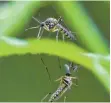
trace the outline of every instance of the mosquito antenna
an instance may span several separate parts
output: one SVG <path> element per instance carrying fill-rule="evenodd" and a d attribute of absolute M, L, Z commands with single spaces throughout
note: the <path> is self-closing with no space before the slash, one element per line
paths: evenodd
<path fill-rule="evenodd" d="M 40 24 L 41 22 L 36 18 L 32 16 L 32 18 Z"/>
<path fill-rule="evenodd" d="M 44 62 L 42 58 L 41 59 L 41 60 L 43 64 L 44 65 L 49 77 L 50 83 L 51 81 L 51 79 L 50 74 L 47 67 Z"/>
<path fill-rule="evenodd" d="M 59 66 L 59 67 L 61 71 L 61 67 L 60 58 L 58 57 L 56 58 L 58 58 Z"/>
<path fill-rule="evenodd" d="M 24 30 L 26 31 L 30 29 L 33 29 L 41 27 L 39 25 L 35 27 L 31 27 L 27 29 Z"/>

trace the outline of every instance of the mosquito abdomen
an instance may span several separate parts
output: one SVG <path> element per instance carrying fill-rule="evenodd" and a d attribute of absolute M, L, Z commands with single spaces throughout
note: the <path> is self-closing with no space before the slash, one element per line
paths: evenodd
<path fill-rule="evenodd" d="M 49 102 L 53 102 L 59 99 L 60 97 L 61 99 L 62 94 L 63 94 L 68 90 L 68 86 L 67 85 L 63 83 L 51 96 L 51 99 L 50 97 Z"/>
<path fill-rule="evenodd" d="M 75 38 L 73 34 L 72 34 L 70 30 L 69 32 L 66 28 L 59 24 L 57 24 L 57 28 L 61 31 L 60 32 L 64 33 L 62 34 L 65 35 L 68 39 L 75 40 Z"/>

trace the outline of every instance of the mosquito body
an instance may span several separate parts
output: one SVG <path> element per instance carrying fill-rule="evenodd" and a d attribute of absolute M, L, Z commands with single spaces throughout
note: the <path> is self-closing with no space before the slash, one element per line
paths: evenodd
<path fill-rule="evenodd" d="M 42 28 L 50 32 L 57 32 L 56 36 L 56 40 L 58 40 L 58 37 L 60 31 L 63 35 L 63 39 L 64 41 L 64 36 L 66 36 L 68 38 L 72 40 L 76 40 L 75 36 L 70 32 L 72 31 L 70 31 L 60 24 L 62 20 L 60 16 L 58 19 L 58 20 L 54 18 L 48 18 L 43 22 L 38 21 L 37 19 L 33 17 L 33 19 L 37 21 L 40 25 L 36 27 L 32 27 L 28 29 L 39 28 L 40 28 L 38 34 L 37 38 L 38 37 L 40 39 L 43 33 L 43 32 Z M 28 30 L 27 28 L 26 30 Z"/>
<path fill-rule="evenodd" d="M 49 18 L 47 19 L 43 22 L 42 23 L 43 28 L 48 31 L 51 32 L 57 32 L 56 39 L 58 39 L 59 32 L 63 33 L 63 35 L 64 35 L 68 38 L 72 40 L 74 40 L 75 39 L 72 33 L 70 32 L 72 31 L 69 31 L 59 23 L 62 21 L 61 17 L 57 20 L 54 18 Z"/>
<path fill-rule="evenodd" d="M 49 100 L 49 102 L 53 102 L 58 100 L 67 90 L 71 89 L 72 83 L 73 85 L 72 79 L 78 79 L 76 77 L 72 77 L 69 75 L 64 75 L 66 76 L 62 76 L 60 79 L 60 85 L 56 91 L 52 94 Z"/>
<path fill-rule="evenodd" d="M 49 93 L 42 99 L 42 102 L 49 94 L 52 94 L 49 99 L 48 102 L 54 102 L 57 101 L 58 99 L 61 98 L 65 92 L 72 88 L 71 87 L 73 83 L 74 85 L 78 86 L 72 82 L 72 79 L 77 79 L 77 77 L 72 77 L 70 72 L 70 67 L 67 64 L 65 64 L 66 72 L 65 76 L 63 76 L 56 80 L 56 81 L 60 81 L 60 84 L 59 87 L 57 89 L 53 94 L 51 93 Z M 65 99 L 65 98 L 64 99 Z M 64 101 L 65 101 L 65 100 Z"/>

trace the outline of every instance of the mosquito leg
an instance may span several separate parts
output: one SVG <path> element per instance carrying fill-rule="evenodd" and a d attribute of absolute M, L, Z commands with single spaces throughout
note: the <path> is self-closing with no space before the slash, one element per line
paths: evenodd
<path fill-rule="evenodd" d="M 45 95 L 41 101 L 41 102 L 47 98 L 51 93 L 49 93 Z"/>
<path fill-rule="evenodd" d="M 41 38 L 44 31 L 44 28 L 41 32 L 41 34 L 38 39 L 40 39 Z"/>
<path fill-rule="evenodd" d="M 72 68 L 74 72 L 78 71 L 78 66 L 76 65 L 74 66 L 72 67 L 74 68 Z"/>
<path fill-rule="evenodd" d="M 73 79 L 79 79 L 76 77 L 70 77 Z"/>
<path fill-rule="evenodd" d="M 47 67 L 44 62 L 42 58 L 41 59 L 41 60 L 43 64 L 44 65 L 49 77 L 50 82 L 51 84 L 51 79 L 50 74 Z"/>
<path fill-rule="evenodd" d="M 60 87 L 62 83 L 62 79 L 61 78 L 63 77 L 60 78 L 54 81 L 60 81 L 60 85 L 59 83 Z"/>
<path fill-rule="evenodd" d="M 66 102 L 66 96 L 64 96 L 64 103 Z"/>
<path fill-rule="evenodd" d="M 65 38 L 64 34 L 62 37 L 63 37 L 63 43 L 65 39 Z"/>
<path fill-rule="evenodd" d="M 77 84 L 73 83 L 73 85 L 78 86 Z"/>
<path fill-rule="evenodd" d="M 58 30 L 56 36 L 56 40 L 58 43 L 58 38 L 59 32 Z"/>
<path fill-rule="evenodd" d="M 76 83 L 73 83 L 73 85 L 78 86 L 78 78 L 76 77 L 72 77 L 72 79 L 76 79 Z"/>
<path fill-rule="evenodd" d="M 69 87 L 67 88 L 71 89 L 71 87 L 68 83 L 64 81 L 64 83 Z"/>
<path fill-rule="evenodd" d="M 58 79 L 54 81 L 59 81 L 63 78 L 61 77 Z"/>
<path fill-rule="evenodd" d="M 37 37 L 39 39 L 41 31 L 42 28 L 40 27 Z"/>

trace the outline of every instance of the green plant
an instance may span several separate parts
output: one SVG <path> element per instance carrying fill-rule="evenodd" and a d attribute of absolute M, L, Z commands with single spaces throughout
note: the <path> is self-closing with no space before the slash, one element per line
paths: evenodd
<path fill-rule="evenodd" d="M 80 2 L 57 2 L 55 3 L 56 11 L 60 13 L 64 18 L 68 24 L 72 29 L 77 31 L 77 34 L 78 40 L 81 44 L 85 46 L 85 48 L 82 48 L 77 45 L 73 43 L 54 42 L 56 41 L 54 40 L 47 39 L 39 40 L 30 38 L 25 40 L 21 39 L 17 39 L 16 37 L 11 37 L 19 35 L 24 28 L 28 21 L 31 20 L 31 16 L 40 9 L 45 6 L 41 6 L 42 4 L 52 5 L 49 3 L 42 3 L 39 2 L 29 1 L 26 2 L 15 2 L 11 4 L 11 9 L 7 9 L 5 10 L 12 13 L 5 18 L 7 19 L 3 19 L 0 23 L 1 30 L 0 35 L 0 57 L 15 55 L 24 55 L 29 53 L 32 54 L 39 54 L 43 53 L 58 56 L 68 60 L 72 61 L 81 65 L 92 72 L 98 79 L 106 89 L 108 93 L 110 89 L 109 80 L 109 50 L 107 45 L 103 40 L 101 34 L 93 23 L 88 15 L 81 5 Z M 69 19 L 72 22 L 68 22 Z M 19 6 L 21 8 L 18 10 Z M 105 4 L 103 5 L 107 5 L 109 4 Z M 84 44 L 81 43 L 85 42 L 84 43 Z"/>

